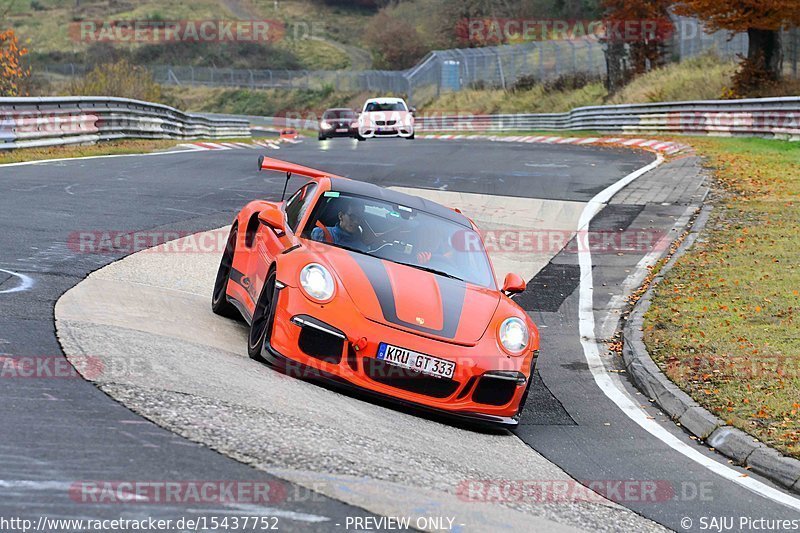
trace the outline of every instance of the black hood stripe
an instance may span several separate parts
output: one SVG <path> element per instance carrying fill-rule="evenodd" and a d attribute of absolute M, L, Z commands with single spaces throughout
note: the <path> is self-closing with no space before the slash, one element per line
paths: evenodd
<path fill-rule="evenodd" d="M 462 315 L 466 291 L 466 284 L 458 280 L 454 280 L 433 274 L 436 280 L 442 301 L 443 326 L 441 330 L 428 328 L 401 320 L 397 315 L 394 293 L 388 273 L 382 260 L 357 253 L 350 252 L 350 254 L 362 270 L 368 279 L 378 299 L 385 321 L 424 333 L 450 339 L 455 337 Z M 397 289 L 408 290 L 413 290 L 412 287 Z"/>

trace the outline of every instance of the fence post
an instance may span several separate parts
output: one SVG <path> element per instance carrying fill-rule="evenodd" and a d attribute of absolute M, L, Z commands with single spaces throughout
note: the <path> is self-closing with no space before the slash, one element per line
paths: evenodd
<path fill-rule="evenodd" d="M 498 66 L 501 82 L 503 89 L 506 89 L 506 82 L 503 64 L 499 51 L 495 50 L 494 52 Z"/>
<path fill-rule="evenodd" d="M 560 75 L 561 71 L 560 65 L 561 59 L 561 50 L 560 46 L 557 46 L 556 42 L 553 42 L 554 53 L 555 57 L 555 73 L 556 79 Z"/>
<path fill-rule="evenodd" d="M 568 43 L 571 48 L 572 73 L 578 72 L 577 71 L 577 56 L 576 49 L 574 43 L 570 40 L 565 41 Z"/>

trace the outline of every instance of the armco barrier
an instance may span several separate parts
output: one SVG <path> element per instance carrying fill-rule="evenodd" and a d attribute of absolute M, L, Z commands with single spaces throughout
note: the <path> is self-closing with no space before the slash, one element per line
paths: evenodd
<path fill-rule="evenodd" d="M 229 117 L 216 118 L 186 113 L 168 106 L 123 98 L 101 97 L 45 97 L 41 98 L 0 98 L 0 150 L 19 148 L 91 143 L 119 139 L 176 139 L 250 137 L 249 120 Z"/>
<path fill-rule="evenodd" d="M 694 101 L 583 107 L 564 113 L 549 114 L 477 115 L 466 113 L 451 115 L 418 113 L 416 124 L 419 131 L 495 132 L 588 130 L 622 134 L 678 134 L 732 136 L 736 135 L 773 137 L 796 141 L 800 140 L 800 97 L 705 101 Z"/>

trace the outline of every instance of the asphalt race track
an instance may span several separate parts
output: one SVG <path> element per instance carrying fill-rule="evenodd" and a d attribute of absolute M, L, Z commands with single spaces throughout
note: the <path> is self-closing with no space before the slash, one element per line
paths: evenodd
<path fill-rule="evenodd" d="M 270 431 L 253 431 L 254 438 L 283 443 L 282 420 L 325 421 L 325 405 L 373 415 L 383 441 L 415 435 L 433 448 L 458 450 L 459 455 L 438 461 L 412 461 L 395 471 L 364 471 L 356 465 L 314 464 L 313 446 L 304 443 L 305 456 L 279 455 L 268 446 L 239 449 L 251 412 L 220 408 L 221 392 L 203 393 L 214 380 L 178 383 L 166 374 L 157 394 L 134 380 L 97 380 L 99 387 L 81 379 L 0 379 L 2 434 L 0 464 L 0 515 L 36 517 L 201 516 L 239 513 L 279 517 L 282 530 L 343 530 L 348 517 L 381 515 L 396 510 L 374 492 L 354 493 L 352 480 L 370 478 L 386 484 L 376 488 L 408 490 L 410 477 L 420 477 L 419 496 L 407 505 L 427 499 L 456 510 L 468 531 L 482 522 L 470 515 L 470 504 L 441 498 L 455 487 L 433 485 L 440 466 L 442 479 L 470 479 L 481 473 L 496 472 L 521 480 L 654 481 L 673 490 L 656 502 L 625 498 L 620 503 L 634 514 L 609 503 L 552 502 L 486 512 L 492 525 L 507 511 L 509 528 L 546 529 L 546 519 L 588 530 L 659 529 L 650 520 L 674 530 L 687 530 L 685 518 L 738 515 L 759 518 L 797 518 L 798 512 L 725 479 L 658 440 L 626 416 L 597 386 L 583 352 L 578 324 L 580 272 L 576 255 L 567 250 L 526 260 L 509 259 L 509 265 L 531 264 L 529 289 L 518 300 L 542 329 L 542 355 L 535 387 L 516 435 L 478 433 L 358 400 L 306 383 L 274 379 L 273 372 L 239 356 L 244 348 L 241 324 L 219 324 L 220 337 L 239 346 L 213 346 L 215 330 L 196 345 L 209 365 L 230 365 L 231 383 L 215 383 L 228 394 L 237 389 L 237 376 L 249 373 L 244 388 L 277 383 L 287 398 L 296 393 L 301 401 L 282 404 L 282 417 L 260 419 Z M 1 357 L 63 357 L 53 321 L 57 299 L 92 273 L 132 252 L 83 253 L 74 247 L 79 232 L 158 230 L 187 234 L 225 227 L 239 208 L 252 198 L 277 199 L 284 182 L 281 176 L 255 172 L 257 151 L 247 149 L 87 159 L 0 167 L 0 202 L 4 231 L 0 253 L 0 349 Z M 434 197 L 474 203 L 477 198 L 507 197 L 483 217 L 501 221 L 504 206 L 573 218 L 600 191 L 655 159 L 649 153 L 605 148 L 463 141 L 381 140 L 358 143 L 345 139 L 320 143 L 309 139 L 267 155 Z M 92 505 L 75 496 L 75 483 L 84 480 L 167 480 L 283 480 L 290 493 L 302 495 L 268 506 L 223 505 L 218 508 L 136 504 Z M 217 258 L 184 256 L 167 260 L 150 271 L 164 276 L 154 281 L 124 260 L 94 277 L 108 280 L 111 272 L 126 278 L 128 292 L 97 289 L 89 295 L 96 308 L 90 313 L 80 304 L 72 314 L 93 314 L 94 319 L 121 302 L 146 302 L 156 317 L 158 300 L 137 299 L 155 286 L 203 297 L 204 274 Z M 625 190 L 596 216 L 591 229 L 612 230 L 622 227 L 669 227 L 684 214 L 692 190 L 679 191 L 674 201 L 656 202 Z M 607 329 L 606 313 L 645 252 L 593 255 L 594 307 L 600 331 Z M 115 343 L 107 352 L 148 361 L 173 357 L 191 364 L 190 339 L 170 338 L 162 332 L 155 345 Z M 670 433 L 711 460 L 733 468 L 726 460 L 695 441 L 651 406 L 621 375 L 619 382 Z M 351 494 L 325 487 L 309 492 L 321 480 L 351 490 Z M 151 423 L 110 398 L 107 393 L 161 424 Z M 640 178 L 670 180 L 668 168 Z M 87 345 L 85 355 L 104 357 L 97 345 Z M 470 442 L 478 460 L 485 461 L 471 470 Z M 182 416 L 192 410 L 203 414 L 205 422 Z M 216 413 L 226 422 L 230 427 L 214 428 Z M 198 363 L 194 375 L 213 378 Z M 302 405 L 302 398 L 321 400 L 312 407 Z M 539 222 L 553 230 L 555 217 Z M 505 457 L 531 462 L 502 464 Z M 335 462 L 344 455 L 320 453 Z"/>

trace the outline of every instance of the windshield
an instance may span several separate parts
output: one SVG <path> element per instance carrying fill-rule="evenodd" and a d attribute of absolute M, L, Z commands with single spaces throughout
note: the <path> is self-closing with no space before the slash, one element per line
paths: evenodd
<path fill-rule="evenodd" d="M 405 106 L 402 102 L 387 103 L 369 102 L 365 108 L 365 112 L 374 112 L 397 111 L 405 111 L 407 110 Z"/>
<path fill-rule="evenodd" d="M 492 289 L 496 288 L 490 265 L 480 237 L 474 230 L 457 223 L 425 212 L 377 199 L 341 194 L 337 192 L 326 192 L 320 199 L 309 219 L 302 236 L 309 239 L 387 260 Z"/>
<path fill-rule="evenodd" d="M 355 112 L 351 110 L 328 110 L 323 115 L 323 119 L 327 120 L 334 119 L 340 119 L 342 118 L 347 119 L 355 117 Z"/>

